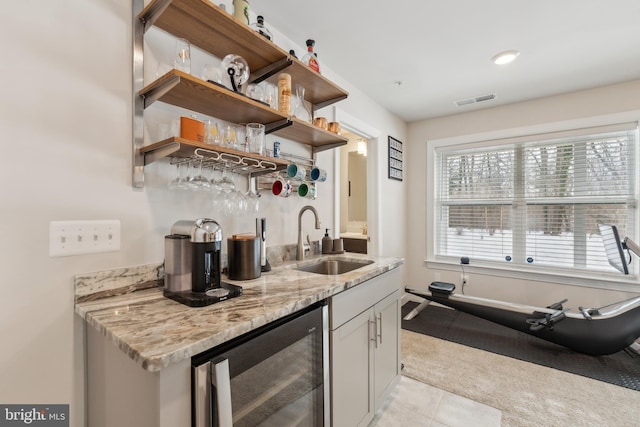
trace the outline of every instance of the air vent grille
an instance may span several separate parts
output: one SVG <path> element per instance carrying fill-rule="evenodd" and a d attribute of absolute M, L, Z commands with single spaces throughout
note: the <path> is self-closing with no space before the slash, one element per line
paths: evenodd
<path fill-rule="evenodd" d="M 454 102 L 458 107 L 462 107 L 463 106 L 492 100 L 496 98 L 496 94 L 486 94 L 488 95 L 483 95 L 471 98 L 460 100 Z"/>

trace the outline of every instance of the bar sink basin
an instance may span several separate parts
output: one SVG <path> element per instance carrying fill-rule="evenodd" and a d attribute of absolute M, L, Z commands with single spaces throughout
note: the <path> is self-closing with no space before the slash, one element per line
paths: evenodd
<path fill-rule="evenodd" d="M 355 261 L 339 260 L 324 260 L 316 263 L 300 266 L 295 268 L 296 270 L 326 275 L 336 275 L 349 272 L 373 263 L 371 260 Z"/>

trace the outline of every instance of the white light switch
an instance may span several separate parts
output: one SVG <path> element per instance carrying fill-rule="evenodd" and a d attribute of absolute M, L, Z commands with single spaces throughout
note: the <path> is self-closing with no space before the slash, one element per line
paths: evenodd
<path fill-rule="evenodd" d="M 96 253 L 116 251 L 120 250 L 120 220 L 86 220 L 84 221 L 54 221 L 50 222 L 50 238 L 49 253 L 50 257 L 54 257 Z"/>

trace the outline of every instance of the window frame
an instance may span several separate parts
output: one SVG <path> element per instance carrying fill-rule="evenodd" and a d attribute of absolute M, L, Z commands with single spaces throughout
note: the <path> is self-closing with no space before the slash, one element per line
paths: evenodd
<path fill-rule="evenodd" d="M 438 150 L 444 149 L 448 150 L 505 146 L 548 139 L 576 136 L 619 130 L 623 127 L 628 127 L 630 123 L 638 127 L 640 112 L 630 112 L 612 115 L 545 124 L 437 139 L 427 140 L 426 209 L 426 227 L 427 239 L 425 265 L 429 268 L 460 271 L 460 260 L 452 256 L 436 255 L 438 224 L 437 220 L 440 208 L 437 204 L 438 167 Z M 486 275 L 493 275 L 517 279 L 592 287 L 602 289 L 613 289 L 627 291 L 640 292 L 639 258 L 631 262 L 636 262 L 636 274 L 626 276 L 619 273 L 598 272 L 596 278 L 591 270 L 573 270 L 568 271 L 564 268 L 537 265 L 509 264 L 504 262 L 480 261 L 476 262 L 472 259 L 471 264 L 465 267 L 465 272 Z M 634 200 L 638 202 L 640 167 L 639 157 L 640 149 L 637 145 L 634 154 L 635 167 L 634 180 Z M 628 237 L 638 242 L 640 222 L 636 211 L 635 228 Z"/>

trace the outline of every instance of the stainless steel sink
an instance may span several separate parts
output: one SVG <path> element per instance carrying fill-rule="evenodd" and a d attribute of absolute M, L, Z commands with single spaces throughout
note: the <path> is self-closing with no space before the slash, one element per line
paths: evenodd
<path fill-rule="evenodd" d="M 326 275 L 336 275 L 349 272 L 373 263 L 371 260 L 355 261 L 339 260 L 324 260 L 316 263 L 300 266 L 295 268 L 296 270 Z"/>

